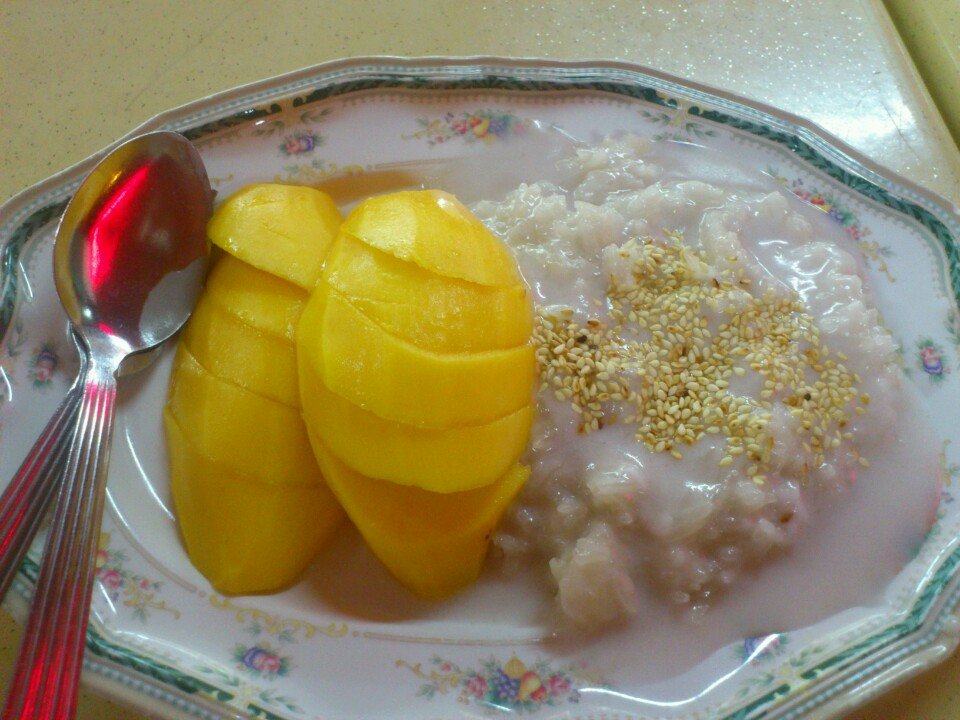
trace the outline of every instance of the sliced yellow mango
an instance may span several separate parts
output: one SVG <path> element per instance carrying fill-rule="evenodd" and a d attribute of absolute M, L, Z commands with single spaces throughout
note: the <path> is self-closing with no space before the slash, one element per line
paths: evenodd
<path fill-rule="evenodd" d="M 171 377 L 166 410 L 172 415 L 200 453 L 236 471 L 259 479 L 265 483 L 280 485 L 323 482 L 313 456 L 299 409 L 278 402 L 244 389 L 228 381 L 216 377 L 203 368 L 182 343 L 178 348 Z"/>
<path fill-rule="evenodd" d="M 296 326 L 308 296 L 302 288 L 256 268 L 225 253 L 216 264 L 208 277 L 204 291 L 205 296 L 255 329 L 294 342 Z"/>
<path fill-rule="evenodd" d="M 303 397 L 303 415 L 309 429 L 316 433 L 333 452 L 349 466 L 367 476 L 440 493 L 460 492 L 491 484 L 516 462 L 526 447 L 534 415 L 533 405 L 528 405 L 514 413 L 487 424 L 443 429 L 420 428 L 383 419 L 356 406 L 325 387 L 311 362 L 303 362 L 298 364 Z"/>
<path fill-rule="evenodd" d="M 200 454 L 170 414 L 164 415 L 171 471 L 171 488 L 180 529 L 191 561 L 219 592 L 231 594 L 274 592 L 293 583 L 340 524 L 344 516 L 339 504 L 325 484 L 316 482 L 277 486 L 260 482 L 256 476 L 241 472 Z"/>
<path fill-rule="evenodd" d="M 323 382 L 333 391 L 357 405 L 384 418 L 421 427 L 443 428 L 486 423 L 515 412 L 531 403 L 535 374 L 534 347 L 527 345 L 509 349 L 467 354 L 438 354 L 418 348 L 393 336 L 356 309 L 340 293 L 319 282 L 300 320 L 297 339 L 300 362 L 312 362 Z"/>
<path fill-rule="evenodd" d="M 516 263 L 505 245 L 497 238 L 454 196 L 438 190 L 398 192 L 371 198 L 358 205 L 343 223 L 343 231 L 382 251 L 399 259 L 412 262 L 433 273 L 489 286 L 512 286 L 522 282 Z"/>
<path fill-rule="evenodd" d="M 533 326 L 533 307 L 528 289 L 523 283 L 506 287 L 491 287 L 440 276 L 375 249 L 342 232 L 331 249 L 323 273 L 326 282 L 350 300 L 352 304 L 386 330 L 416 346 L 436 352 L 469 352 L 511 348 L 528 342 Z"/>
<path fill-rule="evenodd" d="M 251 391 L 293 407 L 299 407 L 299 391 L 297 377 L 295 346 L 288 340 L 254 329 L 213 301 L 209 293 L 201 297 L 185 329 L 182 341 L 200 364 L 213 375 L 236 384 Z"/>
<path fill-rule="evenodd" d="M 441 494 L 365 477 L 351 469 L 336 457 L 311 432 L 311 441 L 329 486 L 373 552 L 398 580 L 418 596 L 430 599 L 444 598 L 471 584 L 479 575 L 492 533 L 504 511 L 530 475 L 527 467 L 515 465 L 492 485 L 466 492 Z"/>
<path fill-rule="evenodd" d="M 257 268 L 289 281 L 307 290 L 311 289 L 319 276 L 324 258 L 337 232 L 341 219 L 338 209 L 330 197 L 312 187 L 274 184 L 254 184 L 243 188 L 226 199 L 216 210 L 207 227 L 210 240 L 230 254 Z"/>

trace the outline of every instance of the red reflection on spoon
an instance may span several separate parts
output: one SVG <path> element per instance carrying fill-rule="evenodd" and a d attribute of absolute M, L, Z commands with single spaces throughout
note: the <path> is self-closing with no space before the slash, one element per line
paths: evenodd
<path fill-rule="evenodd" d="M 133 214 L 141 211 L 139 197 L 150 171 L 150 165 L 144 165 L 138 168 L 120 183 L 105 201 L 91 222 L 87 242 L 87 258 L 86 269 L 88 283 L 95 294 L 101 291 L 112 273 L 118 258 L 118 251 L 126 234 L 133 223 Z"/>

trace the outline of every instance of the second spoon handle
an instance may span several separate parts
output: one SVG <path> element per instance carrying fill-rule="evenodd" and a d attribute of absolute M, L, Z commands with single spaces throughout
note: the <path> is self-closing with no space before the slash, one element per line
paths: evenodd
<path fill-rule="evenodd" d="M 0 498 L 0 601 L 5 596 L 43 519 L 44 513 L 57 488 L 73 433 L 82 395 L 82 380 L 86 370 L 86 351 L 79 345 L 81 362 L 79 375 L 61 404 L 26 457 Z"/>
<path fill-rule="evenodd" d="M 70 450 L 31 609 L 2 717 L 6 720 L 68 720 L 74 715 L 82 662 L 103 507 L 116 400 L 115 368 L 91 358 L 83 384 L 83 394 L 76 430 Z"/>

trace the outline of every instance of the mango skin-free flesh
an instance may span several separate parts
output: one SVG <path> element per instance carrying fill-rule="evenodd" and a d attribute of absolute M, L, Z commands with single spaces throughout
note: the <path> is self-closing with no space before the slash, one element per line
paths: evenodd
<path fill-rule="evenodd" d="M 245 263 L 309 291 L 313 288 L 330 245 L 337 233 L 341 220 L 339 210 L 328 195 L 310 187 L 264 183 L 247 186 L 236 192 L 221 204 L 209 222 L 207 230 L 211 242 Z"/>
<path fill-rule="evenodd" d="M 363 536 L 370 549 L 400 582 L 418 596 L 427 599 L 441 599 L 473 583 L 479 575 L 492 534 L 502 514 L 529 477 L 529 468 L 516 464 L 492 484 L 467 492 L 442 494 L 366 477 L 352 470 L 328 451 L 315 435 L 311 435 L 314 449 L 329 486 Z"/>
<path fill-rule="evenodd" d="M 341 233 L 329 255 L 322 274 L 326 284 L 347 298 L 354 307 L 390 333 L 418 347 L 435 352 L 460 353 L 507 349 L 526 344 L 532 332 L 534 316 L 529 289 L 521 283 L 505 287 L 490 287 L 438 275 L 376 249 L 346 233 Z"/>
<path fill-rule="evenodd" d="M 183 335 L 183 344 L 203 367 L 215 375 L 254 393 L 293 407 L 299 406 L 299 390 L 297 381 L 295 348 L 290 341 L 258 330 L 245 322 L 206 295 L 199 302 Z"/>
<path fill-rule="evenodd" d="M 340 525 L 345 515 L 326 485 L 312 451 L 300 410 L 294 338 L 297 323 L 341 220 L 330 198 L 311 188 L 277 185 L 258 185 L 242 189 L 221 203 L 207 229 L 213 242 L 227 251 L 212 270 L 203 294 L 181 337 L 171 376 L 164 419 L 170 461 L 172 493 L 179 527 L 191 562 L 218 591 L 228 594 L 271 593 L 292 584 Z"/>
<path fill-rule="evenodd" d="M 274 591 L 291 583 L 335 531 L 345 510 L 373 552 L 400 582 L 421 598 L 444 598 L 476 581 L 494 528 L 530 472 L 516 462 L 526 447 L 534 415 L 533 311 L 530 296 L 507 249 L 452 196 L 432 191 L 376 197 L 358 206 L 350 232 L 337 232 L 331 203 L 311 188 L 259 185 L 243 189 L 223 202 L 210 225 L 211 240 L 229 253 L 213 270 L 205 293 L 177 351 L 164 418 L 171 454 L 172 486 L 181 529 L 191 560 L 219 591 L 231 594 Z"/>
<path fill-rule="evenodd" d="M 170 452 L 172 486 L 180 528 L 192 562 L 217 590 L 226 594 L 266 593 L 281 590 L 292 583 L 341 524 L 343 514 L 338 502 L 324 483 L 315 480 L 277 485 L 264 482 L 255 475 L 242 473 L 199 453 L 168 411 L 163 419 Z"/>
<path fill-rule="evenodd" d="M 224 255 L 216 264 L 207 279 L 204 295 L 218 305 L 232 313 L 240 320 L 256 330 L 294 342 L 297 325 L 309 295 L 305 290 L 289 282 L 259 270 L 229 255 Z"/>
<path fill-rule="evenodd" d="M 327 388 L 309 359 L 302 359 L 298 364 L 301 387 L 310 388 L 312 399 L 304 404 L 303 411 L 307 425 L 323 438 L 330 451 L 352 468 L 365 475 L 441 493 L 460 492 L 489 484 L 491 477 L 497 478 L 509 469 L 525 449 L 535 411 L 530 405 L 490 423 L 446 429 L 425 429 L 384 419 L 351 403 Z"/>
<path fill-rule="evenodd" d="M 491 422 L 531 404 L 536 368 L 534 349 L 529 343 L 506 349 L 469 353 L 437 353 L 421 349 L 389 333 L 356 309 L 346 297 L 330 287 L 321 279 L 308 302 L 301 320 L 298 338 L 301 360 L 311 362 L 328 388 L 357 405 L 381 417 L 419 427 L 446 428 Z M 311 341 L 311 334 L 320 339 Z"/>
<path fill-rule="evenodd" d="M 341 227 L 341 231 L 363 241 L 370 246 L 404 261 L 410 262 L 439 276 L 464 280 L 483 286 L 502 287 L 513 286 L 524 283 L 515 261 L 506 245 L 493 236 L 481 222 L 451 194 L 437 190 L 399 192 L 370 198 L 352 211 Z"/>
<path fill-rule="evenodd" d="M 498 520 L 527 479 L 530 470 L 517 463 L 527 444 L 534 415 L 535 354 L 530 343 L 534 313 L 530 295 L 507 248 L 452 196 L 435 190 L 380 196 L 361 203 L 345 221 L 301 317 L 297 332 L 297 358 L 301 403 L 313 448 L 328 484 L 374 554 L 401 583 L 420 597 L 440 600 L 476 581 Z"/>

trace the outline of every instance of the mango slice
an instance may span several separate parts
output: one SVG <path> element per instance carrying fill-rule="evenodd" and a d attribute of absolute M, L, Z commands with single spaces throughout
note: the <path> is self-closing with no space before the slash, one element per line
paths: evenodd
<path fill-rule="evenodd" d="M 327 389 L 310 362 L 300 362 L 300 384 L 303 389 L 303 414 L 309 428 L 323 439 L 326 446 L 352 468 L 367 476 L 440 493 L 462 492 L 490 484 L 515 463 L 526 448 L 534 415 L 533 405 L 527 405 L 516 412 L 487 424 L 438 430 L 420 428 L 383 419 L 360 408 Z"/>
<path fill-rule="evenodd" d="M 340 224 L 340 215 L 330 197 L 312 188 L 264 184 L 245 187 L 222 203 L 207 226 L 211 241 L 225 252 L 211 272 L 203 297 L 183 334 L 174 363 L 164 415 L 170 454 L 172 488 L 181 530 L 192 562 L 222 593 L 272 592 L 292 583 L 343 518 L 343 512 L 324 483 L 300 415 L 295 342 L 297 322 Z"/>
<path fill-rule="evenodd" d="M 438 190 L 398 192 L 371 198 L 358 205 L 343 223 L 342 230 L 373 247 L 399 259 L 412 262 L 429 271 L 439 275 L 489 286 L 510 286 L 523 283 L 516 264 L 508 249 L 454 196 Z"/>
<path fill-rule="evenodd" d="M 204 291 L 204 296 L 255 329 L 286 340 L 292 343 L 295 339 L 296 326 L 308 297 L 307 293 L 301 288 L 266 272 L 257 269 L 240 260 L 225 254 L 216 264 L 208 277 Z"/>
<path fill-rule="evenodd" d="M 209 373 L 182 343 L 178 348 L 170 383 L 166 412 L 174 418 L 200 453 L 219 462 L 235 471 L 257 478 L 267 484 L 280 485 L 322 483 L 322 477 L 315 461 L 299 410 L 249 391 Z"/>
<path fill-rule="evenodd" d="M 251 391 L 293 407 L 299 406 L 295 347 L 291 342 L 255 329 L 224 309 L 207 292 L 200 300 L 185 329 L 182 341 L 199 363 L 211 373 Z"/>
<path fill-rule="evenodd" d="M 257 268 L 289 281 L 307 290 L 311 289 L 319 276 L 324 258 L 339 229 L 341 217 L 335 204 L 328 195 L 310 187 L 273 184 L 254 184 L 243 188 L 226 199 L 216 210 L 207 227 L 210 240 L 230 254 Z"/>
<path fill-rule="evenodd" d="M 486 423 L 515 412 L 531 402 L 536 371 L 533 346 L 528 345 L 502 350 L 465 354 L 438 354 L 418 348 L 392 335 L 372 321 L 335 290 L 320 281 L 302 315 L 298 331 L 299 358 L 303 362 L 312 362 L 322 380 L 329 389 L 357 405 L 384 418 L 421 427 L 443 428 Z"/>
<path fill-rule="evenodd" d="M 245 594 L 277 591 L 293 583 L 342 521 L 344 515 L 331 491 L 322 482 L 296 483 L 279 487 L 261 482 L 256 477 L 231 468 L 200 454 L 170 414 L 164 416 L 170 458 L 172 488 L 179 525 L 191 561 L 219 592 L 230 594 Z"/>
<path fill-rule="evenodd" d="M 335 456 L 311 432 L 311 441 L 329 486 L 373 552 L 398 580 L 420 597 L 431 599 L 444 598 L 471 584 L 479 575 L 491 535 L 503 512 L 526 481 L 530 469 L 517 464 L 493 484 L 469 492 L 441 494 L 365 477 L 351 469 Z"/>
<path fill-rule="evenodd" d="M 469 352 L 511 348 L 527 342 L 533 330 L 533 307 L 528 289 L 522 283 L 506 287 L 491 287 L 440 276 L 375 249 L 345 233 L 341 233 L 330 251 L 323 273 L 324 280 L 333 288 L 349 299 L 354 306 L 389 332 L 419 347 L 436 352 Z"/>

